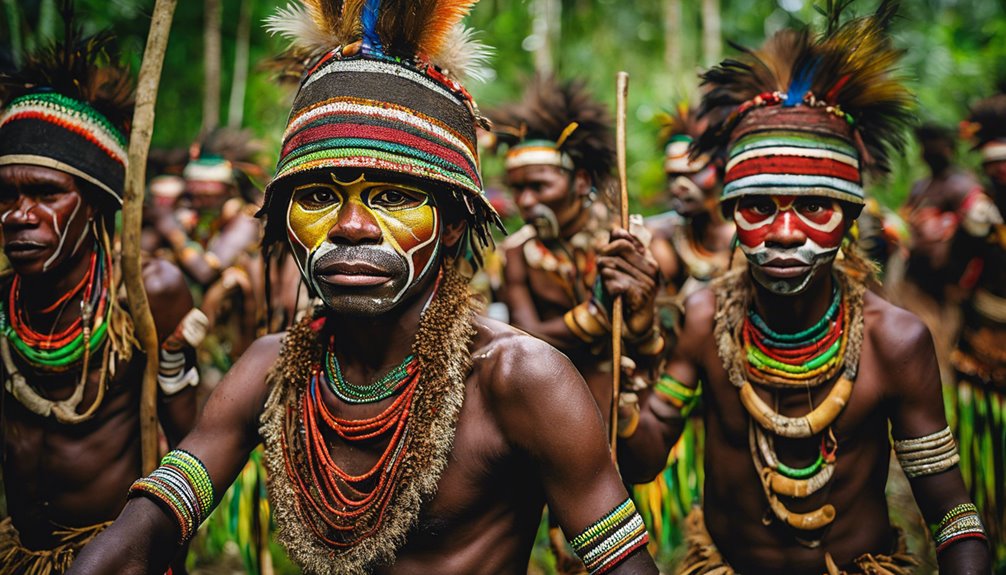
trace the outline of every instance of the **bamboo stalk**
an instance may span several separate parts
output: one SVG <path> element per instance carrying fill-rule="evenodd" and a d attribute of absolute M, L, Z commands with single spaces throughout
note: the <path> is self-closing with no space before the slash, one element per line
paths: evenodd
<path fill-rule="evenodd" d="M 135 334 L 146 356 L 140 408 L 141 446 L 143 473 L 148 474 L 158 466 L 157 382 L 159 342 L 142 278 L 140 244 L 141 227 L 146 161 L 153 130 L 156 101 L 164 57 L 177 0 L 156 0 L 146 45 L 139 75 L 129 148 L 122 217 L 122 256 L 123 274 L 131 316 L 134 323 Z"/>
<path fill-rule="evenodd" d="M 620 226 L 627 230 L 629 226 L 626 144 L 626 126 L 629 77 L 627 72 L 621 71 L 617 73 L 616 130 L 616 141 L 619 188 Z M 612 457 L 616 459 L 617 426 L 621 371 L 623 314 L 622 297 L 618 295 L 614 302 L 612 313 L 613 394 L 612 399 L 610 425 L 610 442 Z"/>

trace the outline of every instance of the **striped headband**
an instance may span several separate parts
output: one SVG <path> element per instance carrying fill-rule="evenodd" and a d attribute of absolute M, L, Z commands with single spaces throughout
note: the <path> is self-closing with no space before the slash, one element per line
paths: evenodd
<path fill-rule="evenodd" d="M 505 162 L 505 169 L 510 170 L 532 165 L 544 165 L 553 166 L 572 171 L 576 168 L 573 160 L 568 154 L 559 149 L 558 144 L 547 140 L 528 140 L 512 147 L 507 152 Z"/>
<path fill-rule="evenodd" d="M 996 140 L 991 140 L 980 148 L 980 151 L 983 163 L 990 163 L 1002 161 L 1006 161 L 1006 139 L 998 139 Z"/>
<path fill-rule="evenodd" d="M 680 134 L 672 137 L 665 148 L 665 154 L 664 169 L 666 173 L 673 174 L 690 174 L 695 173 L 703 169 L 708 164 L 710 159 L 707 154 L 693 160 L 690 158 L 691 146 L 693 139 L 691 136 Z"/>
<path fill-rule="evenodd" d="M 127 158 L 127 138 L 107 118 L 88 104 L 55 92 L 37 92 L 13 99 L 0 114 L 0 165 L 24 164 L 53 168 L 80 178 L 109 194 L 117 207 L 121 206 Z"/>
<path fill-rule="evenodd" d="M 859 154 L 855 146 L 846 138 L 819 130 L 815 131 L 809 124 L 806 129 L 792 126 L 771 127 L 749 131 L 733 141 L 729 150 L 722 201 L 749 195 L 766 194 L 824 196 L 856 204 L 864 204 L 864 199 Z"/>

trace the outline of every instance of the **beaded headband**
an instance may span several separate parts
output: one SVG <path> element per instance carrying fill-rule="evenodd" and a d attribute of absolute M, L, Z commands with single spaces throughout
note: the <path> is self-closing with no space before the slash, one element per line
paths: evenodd
<path fill-rule="evenodd" d="M 127 158 L 127 139 L 107 118 L 85 102 L 54 92 L 36 92 L 16 98 L 7 105 L 0 116 L 0 165 L 22 164 L 53 168 L 80 178 L 107 193 L 117 206 L 121 206 Z"/>
<path fill-rule="evenodd" d="M 704 168 L 709 164 L 710 158 L 707 154 L 694 159 L 690 159 L 691 146 L 693 141 L 692 137 L 685 135 L 675 135 L 666 145 L 665 150 L 664 171 L 669 174 L 690 174 L 698 172 Z"/>
<path fill-rule="evenodd" d="M 234 165 L 229 161 L 222 158 L 201 158 L 189 162 L 183 170 L 183 178 L 189 181 L 212 182 L 218 182 L 228 184 L 235 184 Z"/>
<path fill-rule="evenodd" d="M 575 170 L 575 165 L 571 157 L 560 149 L 556 143 L 545 140 L 532 140 L 513 147 L 507 152 L 505 162 L 505 169 L 510 170 L 532 165 L 545 165 L 558 167 L 570 171 Z"/>

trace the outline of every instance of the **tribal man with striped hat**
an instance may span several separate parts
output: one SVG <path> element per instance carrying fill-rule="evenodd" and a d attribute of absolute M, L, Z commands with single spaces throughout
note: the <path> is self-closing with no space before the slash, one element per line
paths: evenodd
<path fill-rule="evenodd" d="M 834 2 L 824 32 L 783 30 L 761 46 L 706 72 L 703 112 L 725 120 L 713 123 L 696 144 L 695 154 L 725 147 L 727 159 L 722 203 L 737 225 L 739 244 L 750 265 L 719 279 L 687 301 L 683 331 L 663 374 L 646 398 L 636 433 L 619 446 L 623 474 L 647 480 L 660 470 L 681 429 L 682 417 L 702 390 L 706 441 L 704 503 L 686 522 L 688 551 L 678 573 L 753 573 L 770 574 L 909 573 L 915 563 L 889 519 L 885 488 L 892 441 L 926 521 L 932 523 L 941 573 L 987 573 L 989 568 L 987 538 L 957 468 L 959 456 L 943 410 L 939 373 L 931 337 L 920 320 L 867 291 L 864 281 L 870 268 L 845 239 L 863 204 L 863 176 L 869 167 L 885 168 L 889 152 L 903 142 L 902 130 L 911 116 L 912 97 L 893 72 L 900 54 L 891 47 L 888 28 L 897 4 L 883 1 L 874 15 L 842 21 L 845 2 Z"/>
<path fill-rule="evenodd" d="M 581 377 L 561 353 L 524 333 L 476 314 L 464 272 L 478 265 L 498 219 L 482 192 L 475 132 L 482 116 L 459 79 L 479 63 L 471 58 L 482 53 L 460 21 L 475 2 L 452 0 L 371 0 L 352 2 L 309 0 L 282 9 L 270 22 L 271 28 L 295 39 L 298 58 L 306 67 L 283 140 L 278 167 L 263 208 L 267 242 L 289 241 L 306 282 L 324 305 L 285 334 L 256 341 L 215 390 L 196 429 L 155 473 L 137 483 L 121 518 L 81 556 L 71 573 L 145 573 L 159 570 L 196 529 L 257 444 L 264 441 L 270 500 L 280 541 L 304 572 L 314 574 L 401 573 L 525 573 L 545 500 L 593 573 L 656 573 L 645 549 L 647 535 L 610 459 L 602 419 Z"/>
<path fill-rule="evenodd" d="M 140 476 L 140 399 L 145 360 L 132 335 L 132 320 L 123 307 L 125 303 L 113 240 L 115 213 L 121 208 L 126 164 L 126 137 L 132 110 L 132 87 L 127 70 L 118 66 L 109 33 L 84 38 L 74 25 L 70 3 L 64 3 L 65 35 L 62 41 L 30 57 L 22 69 L 0 80 L 0 162 L 0 221 L 4 251 L 14 272 L 0 286 L 0 356 L 5 388 L 2 392 L 3 475 L 9 516 L 0 525 L 0 575 L 64 573 L 79 550 L 122 511 L 124 490 Z M 143 266 L 143 277 L 162 344 L 159 403 L 160 422 L 172 446 L 192 427 L 195 417 L 195 374 L 193 345 L 203 328 L 180 270 L 163 261 L 149 260 Z"/>

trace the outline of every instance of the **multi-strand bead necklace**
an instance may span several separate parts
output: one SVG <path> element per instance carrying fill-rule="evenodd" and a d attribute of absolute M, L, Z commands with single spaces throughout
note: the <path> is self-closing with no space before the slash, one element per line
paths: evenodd
<path fill-rule="evenodd" d="M 87 272 L 77 285 L 44 309 L 40 313 L 64 312 L 63 307 L 80 295 L 80 314 L 68 327 L 57 333 L 42 334 L 30 326 L 21 291 L 21 278 L 15 274 L 8 298 L 0 310 L 0 353 L 7 377 L 5 386 L 19 402 L 32 412 L 43 417 L 54 416 L 63 424 L 76 424 L 90 419 L 103 401 L 109 367 L 108 316 L 110 308 L 111 264 L 111 255 L 97 242 Z M 44 373 L 64 373 L 80 369 L 80 378 L 70 398 L 58 401 L 46 399 L 31 387 L 14 362 L 11 348 L 36 371 Z M 76 411 L 82 400 L 90 369 L 92 352 L 104 346 L 97 396 L 89 408 L 82 413 Z"/>
<path fill-rule="evenodd" d="M 335 539 L 320 531 L 312 521 L 305 520 L 317 536 L 330 545 L 341 548 L 351 547 L 370 535 L 381 523 L 399 474 L 400 465 L 407 449 L 410 415 L 420 376 L 418 359 L 411 355 L 391 372 L 366 386 L 356 386 L 346 381 L 335 357 L 334 346 L 330 345 L 321 366 L 316 367 L 306 394 L 302 397 L 301 410 L 305 435 L 305 457 L 307 477 L 299 477 L 305 498 L 309 503 L 312 513 L 319 517 L 330 533 L 342 533 L 347 537 Z M 332 458 L 325 433 L 333 433 L 348 444 L 368 442 L 387 437 L 387 445 L 374 464 L 362 474 L 350 474 Z M 375 403 L 398 394 L 379 415 L 370 418 L 355 420 L 336 417 L 325 403 L 322 394 L 323 386 L 327 386 L 340 399 L 352 404 Z M 297 469 L 293 462 L 287 462 L 288 469 Z M 368 525 L 369 529 L 360 529 L 360 525 Z"/>
<path fill-rule="evenodd" d="M 751 417 L 749 440 L 753 462 L 760 478 L 773 515 L 786 524 L 801 531 L 812 531 L 824 528 L 834 521 L 836 511 L 830 503 L 808 513 L 792 512 L 779 498 L 807 498 L 828 485 L 833 476 L 838 445 L 831 427 L 842 412 L 851 395 L 860 349 L 862 325 L 862 286 L 840 279 L 825 314 L 811 327 L 796 333 L 780 333 L 770 328 L 748 301 L 745 308 L 735 308 L 737 320 L 724 336 L 729 339 L 724 347 L 734 358 L 727 358 L 732 383 L 739 388 L 741 401 Z M 807 390 L 834 382 L 826 397 L 802 417 L 789 417 L 778 413 L 755 392 L 755 385 L 781 391 Z M 820 438 L 817 453 L 812 462 L 804 466 L 788 465 L 779 458 L 775 448 L 775 437 L 794 439 Z"/>

